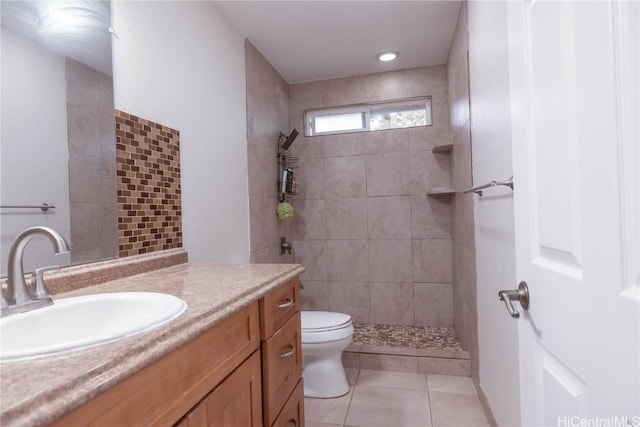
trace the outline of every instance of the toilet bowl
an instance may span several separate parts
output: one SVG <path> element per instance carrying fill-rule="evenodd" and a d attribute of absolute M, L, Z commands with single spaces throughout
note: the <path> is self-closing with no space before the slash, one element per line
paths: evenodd
<path fill-rule="evenodd" d="M 350 343 L 354 331 L 350 316 L 342 313 L 319 311 L 301 311 L 301 336 L 303 363 L 304 393 L 305 397 L 331 398 L 348 394 L 349 388 L 341 358 L 342 352 Z"/>

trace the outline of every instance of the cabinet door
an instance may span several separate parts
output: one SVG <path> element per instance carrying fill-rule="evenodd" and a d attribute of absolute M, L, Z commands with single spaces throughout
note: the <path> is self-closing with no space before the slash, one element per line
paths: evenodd
<path fill-rule="evenodd" d="M 241 365 L 192 410 L 187 416 L 187 427 L 257 427 L 262 425 L 261 396 L 261 372 L 259 351 L 255 353 Z"/>

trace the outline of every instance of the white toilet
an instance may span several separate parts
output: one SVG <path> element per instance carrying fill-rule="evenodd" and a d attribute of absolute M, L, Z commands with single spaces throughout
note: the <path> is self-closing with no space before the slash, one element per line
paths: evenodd
<path fill-rule="evenodd" d="M 302 332 L 301 336 L 303 363 L 304 397 L 329 398 L 341 396 L 348 393 L 349 388 L 341 358 L 342 352 L 350 343 L 354 331 L 350 315 L 341 313 L 318 311 L 301 311 L 301 326 Z"/>

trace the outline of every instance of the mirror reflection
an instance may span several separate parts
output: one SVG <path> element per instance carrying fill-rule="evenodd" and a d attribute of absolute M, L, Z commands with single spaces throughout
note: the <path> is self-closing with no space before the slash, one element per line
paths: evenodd
<path fill-rule="evenodd" d="M 15 236 L 26 228 L 37 225 L 50 226 L 70 241 L 71 253 L 53 257 L 49 241 L 33 239 L 25 251 L 24 270 L 28 271 L 48 265 L 66 265 L 116 257 L 118 252 L 115 156 L 115 129 L 111 59 L 110 6 L 106 1 L 3 1 L 1 5 L 1 129 L 0 164 L 1 184 L 0 193 L 1 275 L 6 276 L 8 250 Z M 56 207 L 45 211 L 37 207 L 43 202 Z"/>

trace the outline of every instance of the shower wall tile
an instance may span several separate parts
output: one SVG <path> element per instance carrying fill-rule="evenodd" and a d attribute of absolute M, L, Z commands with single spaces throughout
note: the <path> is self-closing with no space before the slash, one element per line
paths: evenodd
<path fill-rule="evenodd" d="M 182 231 L 180 165 L 180 150 L 179 131 L 120 111 L 116 111 L 116 147 L 118 207 L 119 211 L 118 223 L 120 257 L 182 247 Z"/>
<path fill-rule="evenodd" d="M 333 281 L 364 281 L 369 280 L 368 255 L 368 240 L 327 240 L 328 280 Z"/>
<path fill-rule="evenodd" d="M 97 114 L 95 109 L 88 108 L 85 106 L 71 103 L 67 105 L 67 115 L 74 118 L 72 121 L 68 121 L 68 136 L 69 152 L 81 154 L 99 155 L 102 154 L 98 131 L 99 127 L 99 114 Z M 110 131 L 111 129 L 111 141 L 113 144 L 113 133 L 115 125 L 113 118 L 113 109 L 109 115 L 111 122 Z"/>
<path fill-rule="evenodd" d="M 414 283 L 415 321 L 416 325 L 444 327 L 452 327 L 454 318 L 453 295 L 453 287 L 451 283 Z"/>
<path fill-rule="evenodd" d="M 373 154 L 367 155 L 366 170 L 366 186 L 367 196 L 380 196 L 409 195 L 411 180 L 410 175 L 409 152 L 399 152 L 397 153 Z"/>
<path fill-rule="evenodd" d="M 309 276 L 302 282 L 323 283 L 328 280 L 326 297 L 321 291 L 308 292 L 309 299 L 317 298 L 318 304 L 307 301 L 307 306 L 322 307 L 345 312 L 362 322 L 382 322 L 414 324 L 418 307 L 414 304 L 414 280 L 421 283 L 416 294 L 427 307 L 430 318 L 439 323 L 446 321 L 446 307 L 430 307 L 438 302 L 437 286 L 425 288 L 427 280 L 414 279 L 414 272 L 424 275 L 425 265 L 443 263 L 437 251 L 435 261 L 424 261 L 413 252 L 430 257 L 418 243 L 414 251 L 413 240 L 438 238 L 451 242 L 451 207 L 448 201 L 428 198 L 425 193 L 428 186 L 449 185 L 449 164 L 445 156 L 432 154 L 432 147 L 450 142 L 447 97 L 447 70 L 444 65 L 291 85 L 289 89 L 289 128 L 297 127 L 302 134 L 304 110 L 316 108 L 427 96 L 432 96 L 432 126 L 403 129 L 307 137 L 301 135 L 289 152 L 300 157 L 300 167 L 296 172 L 301 192 L 292 199 L 297 218 L 305 217 L 296 225 L 295 260 L 307 268 Z M 321 218 L 311 206 L 319 206 L 318 201 L 325 201 L 325 234 L 322 238 Z M 450 282 L 436 274 L 430 281 L 440 284 Z M 450 248 L 449 259 L 441 270 L 451 269 Z"/>
<path fill-rule="evenodd" d="M 347 105 L 357 103 L 362 103 L 365 95 L 363 81 L 362 77 L 354 76 L 352 77 L 347 77 L 334 79 L 327 82 L 326 80 L 323 90 L 323 104 L 326 106 L 336 106 Z"/>
<path fill-rule="evenodd" d="M 118 253 L 116 180 L 115 117 L 113 106 L 113 78 L 66 57 L 65 65 L 66 71 L 67 95 L 69 177 L 69 197 L 71 205 L 70 226 L 71 263 L 86 262 L 115 257 Z"/>
<path fill-rule="evenodd" d="M 360 155 L 365 153 L 365 138 L 368 133 L 362 132 L 357 132 L 353 133 L 339 134 L 324 137 L 324 157 L 334 157 Z"/>
<path fill-rule="evenodd" d="M 449 154 L 445 153 L 433 153 L 429 151 L 420 151 L 411 153 L 410 162 L 411 194 L 416 195 L 425 194 L 430 188 L 437 187 L 450 187 L 449 168 Z"/>
<path fill-rule="evenodd" d="M 362 282 L 328 282 L 329 306 L 330 311 L 345 313 L 349 313 L 352 317 L 352 322 L 363 323 L 371 323 L 370 302 L 370 285 L 368 281 Z"/>
<path fill-rule="evenodd" d="M 403 282 L 413 282 L 411 239 L 404 239 L 402 240 L 369 240 L 369 280 L 374 281 Z"/>
<path fill-rule="evenodd" d="M 341 239 L 367 239 L 367 198 L 346 198 L 342 199 L 326 199 L 326 226 L 327 238 L 332 240 Z"/>
<path fill-rule="evenodd" d="M 409 140 L 417 128 L 408 128 L 404 129 L 383 130 L 372 132 L 364 132 L 361 134 L 365 135 L 366 152 L 370 154 L 403 151 L 408 151 L 409 144 Z"/>
<path fill-rule="evenodd" d="M 325 160 L 322 158 L 313 158 L 305 159 L 301 158 L 299 161 L 299 168 L 294 170 L 294 175 L 298 184 L 298 194 L 292 198 L 296 199 L 325 199 Z"/>
<path fill-rule="evenodd" d="M 307 200 L 299 200 L 295 202 L 294 214 L 293 218 L 294 230 L 294 240 L 322 240 L 326 239 L 326 218 L 325 199 L 320 199 L 316 200 L 311 199 Z"/>
<path fill-rule="evenodd" d="M 254 263 L 284 263 L 293 262 L 293 255 L 280 254 L 280 236 L 285 237 L 289 241 L 293 241 L 293 221 L 278 221 L 275 211 L 279 195 L 277 185 L 280 171 L 277 163 L 278 135 L 289 132 L 289 86 L 286 82 L 252 44 L 247 40 L 245 44 L 246 83 L 248 183 L 250 210 L 250 261 Z"/>
<path fill-rule="evenodd" d="M 103 235 L 102 228 L 102 203 L 91 203 L 71 202 L 70 217 L 70 222 L 74 224 L 70 231 L 71 243 L 71 251 L 80 251 L 95 250 L 100 247 L 102 243 L 102 239 L 94 237 Z M 115 211 L 114 218 L 117 213 Z M 84 231 L 90 231 L 89 233 Z"/>
<path fill-rule="evenodd" d="M 405 283 L 371 282 L 371 320 L 373 324 L 414 325 L 414 304 L 413 283 Z"/>
<path fill-rule="evenodd" d="M 302 283 L 304 288 L 300 290 L 301 310 L 308 310 L 325 311 L 329 310 L 329 292 L 328 283 L 325 281 L 304 280 Z"/>
<path fill-rule="evenodd" d="M 102 160 L 102 156 L 81 154 L 69 152 L 68 156 L 69 168 L 69 190 L 71 202 L 97 203 L 101 202 L 102 188 L 102 169 L 101 164 Z"/>
<path fill-rule="evenodd" d="M 266 248 L 255 250 L 250 253 L 250 263 L 279 263 L 279 247 L 275 246 L 271 246 Z"/>
<path fill-rule="evenodd" d="M 368 236 L 371 239 L 407 239 L 411 238 L 411 206 L 410 196 L 389 196 L 387 197 L 368 197 L 367 202 Z"/>
<path fill-rule="evenodd" d="M 449 125 L 449 113 L 446 105 L 432 105 L 432 125 L 425 128 L 422 138 L 409 140 L 409 151 L 417 151 L 432 150 L 434 146 L 450 143 L 451 139 Z"/>
<path fill-rule="evenodd" d="M 450 201 L 441 198 L 431 197 L 424 194 L 411 196 L 411 237 L 415 239 L 420 238 L 451 238 L 451 205 Z"/>
<path fill-rule="evenodd" d="M 372 74 L 361 76 L 363 84 L 364 96 L 362 102 L 375 102 L 382 101 L 403 99 L 409 96 L 407 84 L 407 74 L 405 70 L 396 71 Z"/>
<path fill-rule="evenodd" d="M 463 348 L 470 351 L 471 359 L 471 370 L 474 377 L 478 380 L 478 351 L 477 310 L 474 227 L 474 195 L 456 194 L 452 199 L 452 242 L 453 274 L 454 326 Z M 472 157 L 473 153 L 469 117 L 470 102 L 469 97 L 468 64 L 468 45 L 466 11 L 466 6 L 464 3 L 461 7 L 447 63 L 449 108 L 452 149 L 451 156 L 451 182 L 455 189 L 472 185 Z"/>
<path fill-rule="evenodd" d="M 447 86 L 447 69 L 446 65 L 438 65 L 439 66 L 413 68 L 406 70 L 407 89 L 411 96 L 432 96 L 432 105 L 447 105 L 448 101 Z"/>
<path fill-rule="evenodd" d="M 269 197 L 276 197 L 278 190 L 277 186 L 278 178 L 278 169 L 276 163 L 275 147 L 269 147 L 264 144 L 249 147 L 247 152 L 248 162 L 248 172 L 249 192 L 250 196 Z"/>
<path fill-rule="evenodd" d="M 293 244 L 294 257 L 295 263 L 302 264 L 305 268 L 305 272 L 301 275 L 301 279 L 306 280 L 327 280 L 327 245 L 325 240 L 311 240 L 307 241 L 294 241 Z"/>
<path fill-rule="evenodd" d="M 413 278 L 415 282 L 439 283 L 452 281 L 452 252 L 451 239 L 415 239 L 412 241 L 413 251 Z"/>
<path fill-rule="evenodd" d="M 342 157 L 333 157 L 325 158 L 324 162 L 325 166 L 326 198 L 356 198 L 366 196 L 366 183 L 365 160 L 365 156 L 346 156 Z"/>

